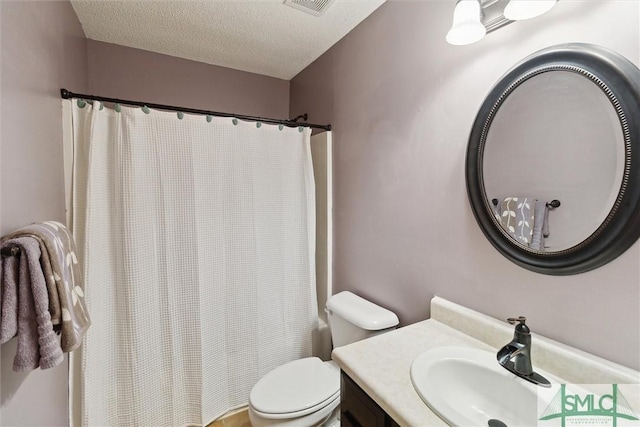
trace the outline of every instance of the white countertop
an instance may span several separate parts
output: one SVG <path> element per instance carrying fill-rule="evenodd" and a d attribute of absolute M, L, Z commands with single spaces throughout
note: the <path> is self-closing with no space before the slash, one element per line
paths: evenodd
<path fill-rule="evenodd" d="M 429 409 L 414 389 L 410 376 L 410 368 L 414 359 L 423 352 L 436 347 L 453 345 L 479 348 L 494 351 L 495 349 L 448 326 L 435 320 L 431 319 L 414 324 L 346 346 L 337 348 L 333 352 L 333 360 L 383 409 L 401 426 L 414 427 L 448 426 L 445 422 Z"/>
<path fill-rule="evenodd" d="M 512 326 L 435 296 L 431 304 L 432 319 L 427 320 L 336 349 L 332 353 L 333 360 L 388 414 L 403 427 L 417 427 L 448 426 L 423 401 L 414 389 L 410 375 L 410 367 L 415 358 L 425 351 L 442 346 L 464 346 L 497 352 L 497 348 L 509 342 L 513 333 Z M 624 367 L 543 337 L 534 335 L 532 344 L 533 364 L 555 375 L 567 382 L 589 384 L 627 383 L 636 384 L 640 381 L 640 372 Z"/>

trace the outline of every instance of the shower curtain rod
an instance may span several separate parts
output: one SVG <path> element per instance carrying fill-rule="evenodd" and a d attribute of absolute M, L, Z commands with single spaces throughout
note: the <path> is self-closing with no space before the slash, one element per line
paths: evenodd
<path fill-rule="evenodd" d="M 93 100 L 103 102 L 122 104 L 164 110 L 221 117 L 238 118 L 236 119 L 275 124 L 281 124 L 290 127 L 307 127 L 315 129 L 331 130 L 331 125 L 323 125 L 307 123 L 299 123 L 294 120 L 280 120 L 276 119 L 235 114 L 174 106 L 144 102 L 127 100 L 75 93 L 69 91 L 63 88 L 60 92 L 63 99 L 79 98 L 85 100 Z"/>

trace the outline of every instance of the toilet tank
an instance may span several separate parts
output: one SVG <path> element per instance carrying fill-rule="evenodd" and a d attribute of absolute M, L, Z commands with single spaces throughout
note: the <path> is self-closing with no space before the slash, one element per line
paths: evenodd
<path fill-rule="evenodd" d="M 395 329 L 399 322 L 396 314 L 348 291 L 344 291 L 330 297 L 326 305 L 333 346 L 335 348 L 348 344 Z"/>

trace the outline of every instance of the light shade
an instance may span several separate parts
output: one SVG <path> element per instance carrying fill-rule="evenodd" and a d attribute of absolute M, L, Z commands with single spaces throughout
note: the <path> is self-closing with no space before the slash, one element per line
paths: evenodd
<path fill-rule="evenodd" d="M 504 17 L 510 20 L 524 20 L 538 16 L 548 11 L 556 4 L 557 0 L 511 0 L 506 6 L 504 10 Z"/>
<path fill-rule="evenodd" d="M 486 29 L 480 21 L 481 15 L 481 8 L 479 0 L 458 0 L 454 11 L 453 24 L 446 36 L 447 42 L 454 45 L 464 45 L 473 43 L 482 39 L 486 33 Z"/>

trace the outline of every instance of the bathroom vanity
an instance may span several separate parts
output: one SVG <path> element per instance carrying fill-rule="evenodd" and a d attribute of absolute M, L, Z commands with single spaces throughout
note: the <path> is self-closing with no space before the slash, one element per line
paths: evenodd
<path fill-rule="evenodd" d="M 431 319 L 401 328 L 392 332 L 334 349 L 333 358 L 342 369 L 341 421 L 344 426 L 396 426 L 419 427 L 444 426 L 449 425 L 430 409 L 415 390 L 410 374 L 411 365 L 416 358 L 424 352 L 438 347 L 457 346 L 485 350 L 495 353 L 513 338 L 513 327 L 503 322 L 435 296 L 431 303 Z M 560 383 L 591 384 L 640 384 L 640 372 L 622 366 L 535 334 L 535 319 L 531 319 L 531 328 L 533 333 L 532 356 L 534 369 L 542 369 L 552 374 Z"/>
<path fill-rule="evenodd" d="M 341 426 L 348 427 L 400 427 L 397 423 L 343 371 L 341 375 L 341 401 L 340 405 L 341 415 Z"/>

